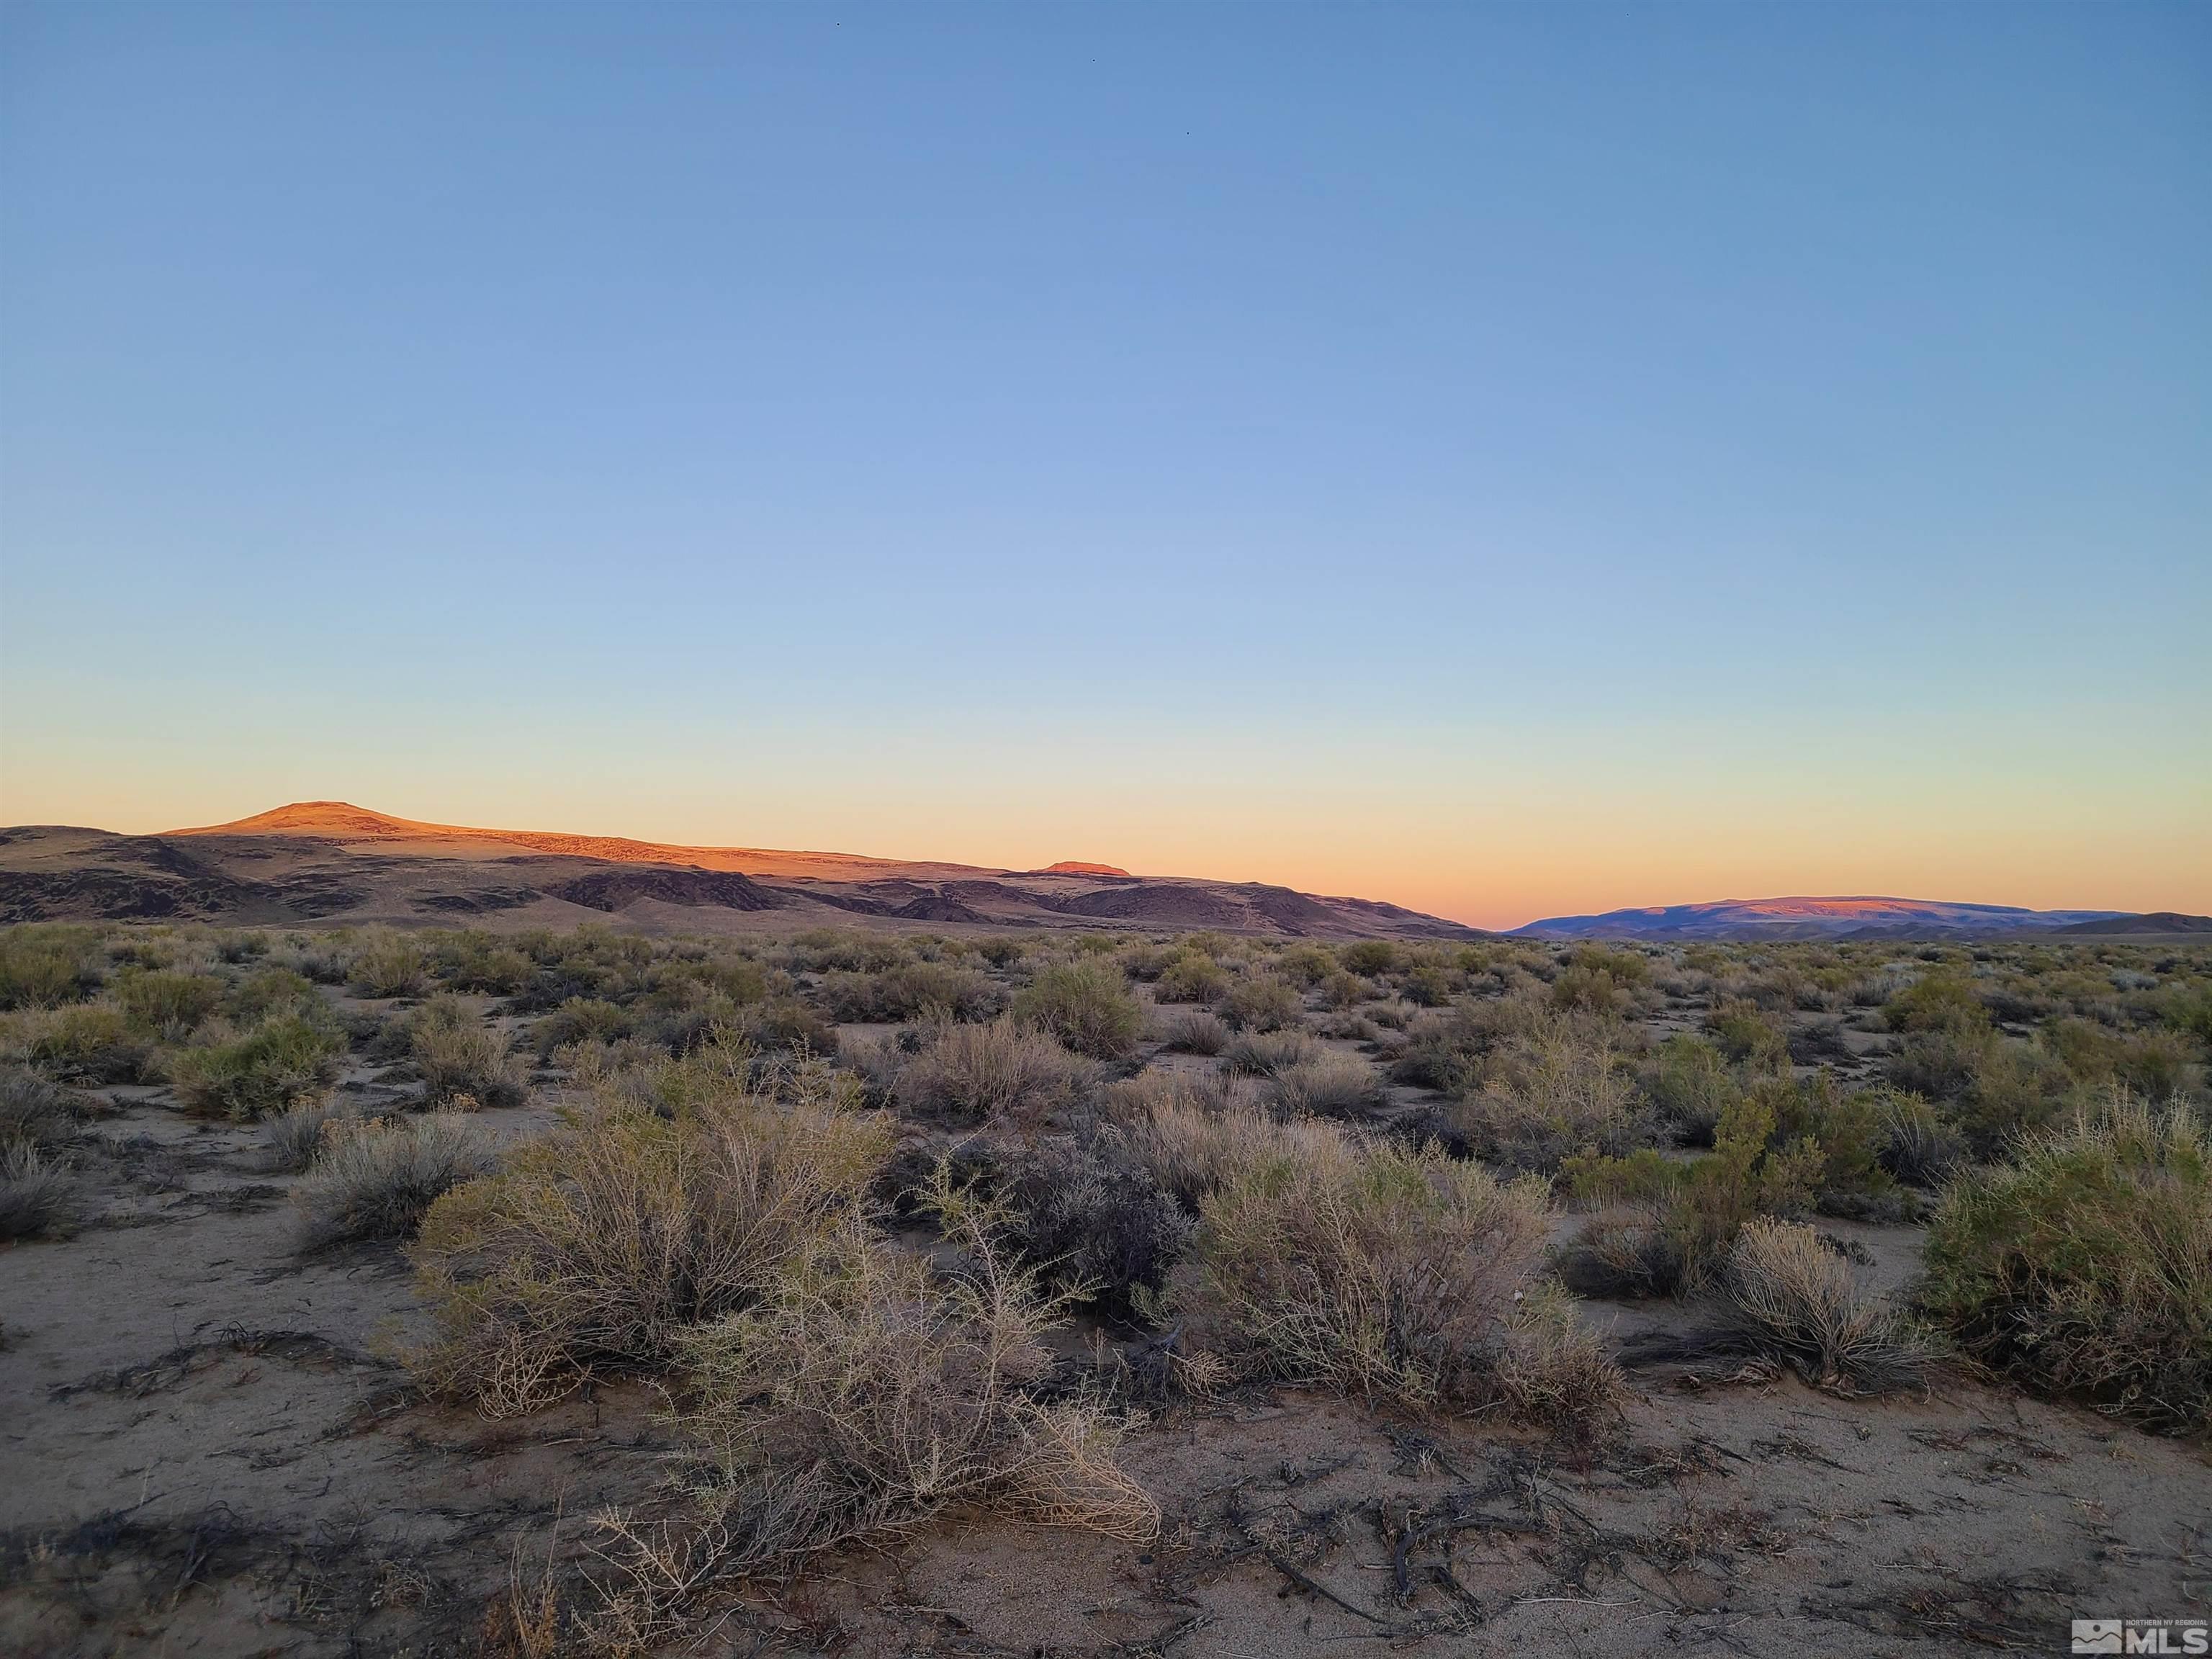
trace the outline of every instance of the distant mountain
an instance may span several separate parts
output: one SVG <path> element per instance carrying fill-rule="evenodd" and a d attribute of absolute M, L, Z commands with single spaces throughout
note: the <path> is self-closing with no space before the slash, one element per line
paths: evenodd
<path fill-rule="evenodd" d="M 545 831 L 491 830 L 405 820 L 343 802 L 301 802 L 227 823 L 136 836 L 82 828 L 31 826 L 0 830 L 0 921 L 126 919 L 201 920 L 240 925 L 441 921 L 504 930 L 613 918 L 648 933 L 725 932 L 847 924 L 1177 931 L 1200 927 L 1280 937 L 1474 939 L 1480 931 L 1376 901 L 1314 896 L 1264 884 L 1133 875 L 1109 866 L 1067 861 L 1030 872 L 829 853 L 681 846 Z"/>
<path fill-rule="evenodd" d="M 1872 896 L 1729 900 L 1544 919 L 1512 931 L 1512 936 L 1547 939 L 1620 938 L 1654 940 L 1781 940 L 1979 936 L 2016 932 L 2108 931 L 2115 921 L 2130 921 L 2129 913 L 2112 911 L 2038 911 L 2023 908 Z"/>
<path fill-rule="evenodd" d="M 2123 915 L 2106 920 L 2076 923 L 2053 930 L 2060 934 L 2112 936 L 2212 933 L 2212 917 L 2168 911 Z"/>

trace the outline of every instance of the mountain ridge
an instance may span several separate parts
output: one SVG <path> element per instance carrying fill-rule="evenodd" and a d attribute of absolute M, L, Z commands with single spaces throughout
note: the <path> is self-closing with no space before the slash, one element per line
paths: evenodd
<path fill-rule="evenodd" d="M 1537 939 L 1623 938 L 1658 941 L 1668 940 L 1911 939 L 2008 933 L 2094 933 L 2137 920 L 2132 913 L 2117 910 L 2036 910 L 2027 907 L 1857 895 L 1821 897 L 1799 896 L 1760 899 L 1733 899 L 1620 909 L 1590 915 L 1544 918 L 1509 931 L 1507 936 Z"/>
<path fill-rule="evenodd" d="M 152 919 L 220 921 L 235 925 L 453 923 L 511 930 L 614 919 L 645 932 L 744 931 L 796 924 L 1186 930 L 1195 927 L 1277 937 L 1471 940 L 1491 936 L 1480 930 L 1379 901 L 1307 894 L 1265 883 L 1133 875 L 1117 866 L 1072 860 L 1031 871 L 831 853 L 689 846 L 562 832 L 487 829 L 401 818 L 343 801 L 301 801 L 226 823 L 137 836 L 65 825 L 0 829 L 0 921 Z"/>

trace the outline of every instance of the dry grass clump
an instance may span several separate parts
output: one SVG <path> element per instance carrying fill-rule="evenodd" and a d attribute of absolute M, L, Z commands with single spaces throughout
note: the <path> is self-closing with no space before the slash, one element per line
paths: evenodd
<path fill-rule="evenodd" d="M 1724 1284 L 1724 1328 L 1756 1352 L 1790 1366 L 1809 1382 L 1841 1392 L 1870 1395 L 1916 1386 L 1924 1379 L 1931 1358 L 1924 1344 L 1891 1309 L 1856 1284 L 1848 1261 L 1826 1245 L 1810 1226 L 1760 1217 L 1746 1224 L 1731 1248 Z"/>
<path fill-rule="evenodd" d="M 1234 1173 L 1205 1201 L 1188 1282 L 1177 1285 L 1203 1343 L 1241 1374 L 1331 1389 L 1415 1409 L 1515 1403 L 1509 1389 L 1516 1315 L 1542 1255 L 1548 1205 L 1539 1183 L 1504 1184 L 1479 1165 L 1449 1159 L 1432 1146 L 1413 1151 L 1385 1143 L 1321 1160 L 1270 1157 Z M 1520 1364 L 1553 1376 L 1539 1345 L 1522 1340 Z"/>
<path fill-rule="evenodd" d="M 1224 1069 L 1233 1074 L 1273 1077 L 1291 1066 L 1319 1060 L 1326 1052 L 1319 1042 L 1302 1030 L 1243 1034 L 1230 1043 L 1223 1052 Z"/>
<path fill-rule="evenodd" d="M 40 1236 L 61 1229 L 70 1215 L 75 1183 L 66 1164 L 45 1153 L 27 1139 L 0 1141 L 0 1239 L 9 1240 Z"/>
<path fill-rule="evenodd" d="M 451 1189 L 489 1172 L 497 1163 L 494 1150 L 478 1128 L 462 1117 L 441 1115 L 349 1121 L 339 1133 L 327 1120 L 316 1136 L 320 1146 L 305 1179 L 294 1188 L 299 1249 L 311 1250 L 356 1241 L 407 1237 L 414 1232 L 435 1200 Z"/>
<path fill-rule="evenodd" d="M 1144 1012 L 1129 992 L 1123 970 L 1110 959 L 1095 958 L 1046 965 L 1015 999 L 1012 1013 L 1018 1023 L 1050 1034 L 1073 1052 L 1102 1060 L 1123 1059 L 1134 1049 L 1144 1030 Z"/>
<path fill-rule="evenodd" d="M 426 1006 L 414 1023 L 410 1035 L 410 1054 L 424 1080 L 424 1104 L 454 1110 L 520 1105 L 528 1094 L 527 1071 L 514 1054 L 505 1036 L 483 1024 L 460 1004 L 442 999 Z"/>
<path fill-rule="evenodd" d="M 283 1113 L 263 1120 L 258 1129 L 266 1164 L 273 1171 L 300 1172 L 310 1168 L 321 1149 L 326 1128 L 339 1115 L 328 1097 L 300 1101 Z"/>
<path fill-rule="evenodd" d="M 0 1144 L 25 1144 L 36 1147 L 52 1147 L 73 1139 L 84 1115 L 79 1097 L 32 1070 L 21 1066 L 0 1067 Z"/>
<path fill-rule="evenodd" d="M 1194 1214 L 1206 1197 L 1239 1173 L 1270 1160 L 1288 1160 L 1315 1168 L 1353 1158 L 1357 1143 L 1333 1124 L 1315 1119 L 1284 1121 L 1250 1103 L 1242 1102 L 1218 1079 L 1193 1079 L 1173 1074 L 1150 1073 L 1109 1087 L 1103 1100 L 1113 1142 Z"/>
<path fill-rule="evenodd" d="M 366 929 L 356 938 L 348 969 L 349 987 L 358 996 L 378 998 L 399 998 L 420 994 L 431 966 L 423 945 L 415 936 L 380 928 Z"/>
<path fill-rule="evenodd" d="M 1383 1103 L 1385 1093 L 1381 1078 L 1370 1065 L 1355 1056 L 1327 1052 L 1279 1069 L 1264 1086 L 1263 1097 L 1273 1110 L 1289 1116 L 1356 1117 Z"/>
<path fill-rule="evenodd" d="M 1000 1011 L 1004 1000 L 997 987 L 982 973 L 943 963 L 920 961 L 902 963 L 876 973 L 836 971 L 824 977 L 821 994 L 834 1019 L 844 1023 L 888 1023 L 987 1019 Z"/>
<path fill-rule="evenodd" d="M 278 1112 L 336 1080 L 345 1045 L 343 1036 L 326 1025 L 298 1014 L 280 1014 L 234 1040 L 185 1050 L 171 1061 L 171 1072 L 179 1099 L 193 1111 L 247 1121 Z"/>
<path fill-rule="evenodd" d="M 439 1332 L 414 1363 L 432 1388 L 470 1397 L 495 1417 L 529 1411 L 567 1395 L 603 1364 L 665 1360 L 683 1329 L 731 1313 L 768 1294 L 782 1273 L 820 1249 L 860 1207 L 892 1145 L 887 1121 L 853 1107 L 852 1080 L 810 1065 L 771 1079 L 775 1095 L 752 1092 L 743 1050 L 668 1062 L 653 1093 L 671 1114 L 617 1095 L 513 1152 L 499 1174 L 449 1193 L 431 1209 L 415 1250 L 419 1284 Z"/>
<path fill-rule="evenodd" d="M 921 1260 L 848 1226 L 817 1255 L 793 1267 L 752 1310 L 687 1334 L 680 1345 L 689 1376 L 682 1425 L 714 1455 L 715 1474 L 697 1492 L 704 1522 L 675 1534 L 629 1528 L 631 1569 L 649 1602 L 672 1603 L 708 1581 L 788 1571 L 813 1553 L 851 1540 L 892 1536 L 957 1506 L 1146 1542 L 1158 1530 L 1158 1507 L 1113 1458 L 1123 1425 L 1093 1401 L 1039 1398 L 1052 1361 L 1042 1339 L 1060 1321 L 1063 1306 L 1006 1261 L 983 1227 L 955 1231 L 968 1261 L 964 1273 L 939 1277 Z"/>
<path fill-rule="evenodd" d="M 898 1103 L 913 1113 L 963 1121 L 1007 1121 L 1030 1125 L 1073 1104 L 1090 1087 L 1094 1070 L 1048 1035 L 1001 1020 L 988 1025 L 951 1025 L 938 1028 L 918 1053 L 898 1067 L 892 1088 Z"/>
<path fill-rule="evenodd" d="M 1551 1173 L 1572 1154 L 1623 1155 L 1656 1139 L 1653 1116 L 1621 1062 L 1615 1028 L 1607 1021 L 1547 1011 L 1500 1043 L 1486 1060 L 1484 1085 L 1446 1111 L 1452 1127 L 1486 1159 L 1515 1170 Z"/>
<path fill-rule="evenodd" d="M 1164 1047 L 1170 1051 L 1211 1056 L 1220 1055 L 1231 1042 L 1231 1035 L 1226 1024 L 1213 1013 L 1202 1010 L 1187 1010 L 1168 1016 L 1160 1022 L 1159 1033 Z"/>
<path fill-rule="evenodd" d="M 2155 1428 L 2200 1431 L 2212 1422 L 2212 1129 L 2182 1108 L 2159 1112 L 2122 1095 L 2102 1109 L 2021 1142 L 2012 1163 L 1976 1168 L 1953 1181 L 1930 1226 L 1919 1304 L 1972 1359 L 2057 1394 L 2076 1395 Z"/>

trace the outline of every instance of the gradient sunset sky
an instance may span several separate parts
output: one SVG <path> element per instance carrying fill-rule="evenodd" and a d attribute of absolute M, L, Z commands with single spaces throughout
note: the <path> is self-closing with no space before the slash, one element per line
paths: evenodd
<path fill-rule="evenodd" d="M 0 820 L 153 830 L 328 797 L 429 820 L 1033 866 L 1066 857 L 1386 898 L 1478 923 L 1724 896 L 1874 893 L 2057 907 L 2212 909 L 2212 16 L 2200 6 L 784 8 L 8 6 L 0 26 Z"/>

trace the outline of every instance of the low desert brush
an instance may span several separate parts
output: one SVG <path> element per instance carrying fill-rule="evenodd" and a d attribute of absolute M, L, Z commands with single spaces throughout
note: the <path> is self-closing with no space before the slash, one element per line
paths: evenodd
<path fill-rule="evenodd" d="M 1114 1460 L 1122 1425 L 1097 1403 L 1039 1395 L 1052 1364 L 1042 1338 L 1061 1320 L 1063 1310 L 980 1231 L 962 1239 L 966 1270 L 945 1276 L 855 1225 L 846 1225 L 819 1253 L 791 1266 L 752 1309 L 688 1333 L 679 1345 L 687 1375 L 681 1425 L 714 1456 L 714 1474 L 696 1492 L 702 1518 L 676 1547 L 672 1573 L 669 1536 L 633 1528 L 629 1565 L 650 1598 L 677 1600 L 708 1579 L 785 1573 L 817 1551 L 854 1540 L 889 1538 L 957 1506 L 1146 1542 L 1158 1528 L 1157 1506 Z"/>
<path fill-rule="evenodd" d="M 1104 1105 L 1116 1144 L 1194 1214 L 1207 1195 L 1249 1170 L 1271 1161 L 1290 1161 L 1312 1169 L 1348 1164 L 1357 1158 L 1356 1143 L 1334 1124 L 1317 1119 L 1283 1120 L 1229 1093 L 1218 1081 L 1149 1073 L 1107 1091 Z"/>
<path fill-rule="evenodd" d="M 1095 957 L 1081 961 L 1051 964 L 1042 969 L 1014 1000 L 1013 1012 L 1018 1023 L 1048 1033 L 1073 1052 L 1102 1060 L 1121 1060 L 1133 1051 L 1145 1029 L 1143 1011 L 1130 993 L 1121 968 L 1110 960 Z"/>
<path fill-rule="evenodd" d="M 1656 1131 L 1649 1104 L 1636 1089 L 1616 1045 L 1615 1029 L 1610 1023 L 1580 1015 L 1546 1012 L 1499 1043 L 1485 1060 L 1482 1085 L 1460 1100 L 1446 1115 L 1455 1129 L 1483 1158 L 1512 1170 L 1550 1174 L 1568 1157 L 1576 1153 L 1620 1156 L 1653 1141 Z"/>
<path fill-rule="evenodd" d="M 309 1169 L 322 1149 L 326 1131 L 343 1116 L 329 1097 L 305 1098 L 282 1113 L 263 1119 L 259 1126 L 259 1136 L 269 1168 L 276 1171 L 300 1172 Z"/>
<path fill-rule="evenodd" d="M 1188 1246 L 1193 1225 L 1191 1215 L 1144 1164 L 1109 1136 L 1097 1147 L 1042 1147 L 1016 1163 L 1003 1186 L 995 1231 L 1047 1289 L 1073 1295 L 1110 1317 L 1129 1320 L 1164 1290 L 1169 1273 Z"/>
<path fill-rule="evenodd" d="M 0 1141 L 0 1241 L 40 1236 L 61 1228 L 70 1215 L 75 1182 L 66 1164 L 27 1140 Z"/>
<path fill-rule="evenodd" d="M 118 1008 L 102 1003 L 83 1003 L 52 1009 L 27 1009 L 5 1018 L 4 1048 L 9 1057 L 26 1063 L 60 1081 L 88 1085 L 142 1082 L 155 1062 L 155 1048 L 149 1036 Z"/>
<path fill-rule="evenodd" d="M 2123 1095 L 2101 1109 L 2021 1142 L 2013 1162 L 1973 1168 L 1953 1180 L 1930 1225 L 1919 1304 L 1970 1358 L 2056 1394 L 2077 1395 L 2155 1427 L 2201 1431 L 2212 1422 L 2212 1130 L 2185 1109 L 2156 1111 Z"/>
<path fill-rule="evenodd" d="M 21 1143 L 44 1149 L 59 1146 L 74 1138 L 85 1114 L 82 1097 L 26 1066 L 0 1066 L 0 1144 Z"/>
<path fill-rule="evenodd" d="M 168 1041 L 181 1041 L 210 1016 L 224 1000 L 224 984 L 210 975 L 156 970 L 129 972 L 118 975 L 112 992 L 127 1015 L 145 1030 Z"/>
<path fill-rule="evenodd" d="M 1916 1385 L 1924 1379 L 1930 1358 L 1927 1346 L 1898 1315 L 1856 1282 L 1849 1262 L 1807 1225 L 1761 1217 L 1747 1223 L 1731 1248 L 1723 1283 L 1723 1328 L 1753 1352 L 1789 1365 L 1809 1382 L 1847 1394 L 1881 1393 Z"/>
<path fill-rule="evenodd" d="M 1212 1003 L 1225 994 L 1230 987 L 1230 974 L 1209 955 L 1194 951 L 1178 955 L 1162 969 L 1155 981 L 1154 996 L 1161 1003 Z"/>
<path fill-rule="evenodd" d="M 497 1162 L 490 1144 L 479 1128 L 461 1116 L 434 1115 L 391 1120 L 353 1120 L 335 1133 L 325 1125 L 313 1163 L 292 1194 L 298 1218 L 298 1245 L 303 1250 L 364 1240 L 404 1238 L 413 1234 L 434 1201 L 449 1190 L 489 1172 Z"/>
<path fill-rule="evenodd" d="M 1071 1054 L 1048 1034 L 1003 1020 L 987 1025 L 949 1025 L 937 1028 L 917 1053 L 898 1067 L 892 1087 L 901 1106 L 916 1114 L 969 1122 L 1003 1121 L 1031 1125 L 1073 1104 L 1089 1086 L 1094 1068 Z"/>
<path fill-rule="evenodd" d="M 743 1066 L 726 1065 L 691 1076 L 666 1109 L 621 1097 L 568 1114 L 561 1127 L 514 1150 L 499 1174 L 449 1194 L 431 1209 L 416 1249 L 419 1285 L 436 1322 L 438 1336 L 415 1358 L 418 1371 L 433 1388 L 471 1397 L 493 1416 L 529 1411 L 571 1392 L 600 1366 L 664 1361 L 684 1329 L 742 1309 L 770 1292 L 781 1273 L 817 1250 L 861 1206 L 891 1147 L 891 1129 L 882 1115 L 856 1111 L 817 1068 L 781 1078 L 785 1098 L 750 1091 Z"/>
<path fill-rule="evenodd" d="M 1254 974 L 1234 981 L 1222 1000 L 1222 1009 L 1229 1024 L 1242 1031 L 1265 1032 L 1297 1027 L 1304 1005 L 1296 987 L 1274 975 Z"/>
<path fill-rule="evenodd" d="M 1166 1016 L 1159 1023 L 1159 1035 L 1166 1049 L 1209 1057 L 1221 1054 L 1232 1039 L 1228 1027 L 1218 1016 L 1204 1010 L 1187 1010 Z"/>
<path fill-rule="evenodd" d="M 246 1121 L 283 1111 L 300 1098 L 319 1091 L 336 1079 L 346 1045 L 343 1036 L 327 1025 L 292 1012 L 274 1017 L 244 1035 L 229 1041 L 183 1050 L 170 1064 L 178 1095 L 189 1110 Z"/>
<path fill-rule="evenodd" d="M 1293 1030 L 1240 1035 L 1223 1050 L 1224 1068 L 1231 1073 L 1271 1077 L 1293 1066 L 1317 1060 L 1325 1052 L 1321 1044 L 1304 1030 Z"/>
<path fill-rule="evenodd" d="M 441 999 L 422 1010 L 410 1033 L 412 1058 L 423 1079 L 425 1105 L 442 1109 L 506 1108 L 521 1104 L 528 1094 L 526 1070 L 511 1053 L 507 1036 L 483 1024 L 464 1005 Z"/>
<path fill-rule="evenodd" d="M 88 928 L 52 925 L 29 925 L 0 929 L 0 1010 L 52 1007 L 82 1000 L 98 989 L 101 981 L 98 936 Z"/>
<path fill-rule="evenodd" d="M 1540 1183 L 1504 1184 L 1478 1164 L 1449 1159 L 1433 1146 L 1413 1151 L 1386 1143 L 1321 1163 L 1289 1156 L 1268 1158 L 1234 1174 L 1205 1200 L 1187 1278 L 1177 1278 L 1178 1303 L 1188 1310 L 1200 1343 L 1243 1374 L 1330 1389 L 1410 1408 L 1478 1407 L 1507 1400 L 1503 1361 L 1514 1316 L 1540 1262 L 1547 1224 L 1547 1204 Z"/>
<path fill-rule="evenodd" d="M 1381 1077 L 1364 1060 L 1339 1053 L 1325 1053 L 1279 1069 L 1266 1083 L 1262 1096 L 1271 1109 L 1282 1115 L 1357 1118 L 1384 1103 L 1385 1094 Z"/>
<path fill-rule="evenodd" d="M 365 930 L 354 939 L 348 975 L 350 988 L 360 996 L 379 998 L 410 997 L 418 994 L 424 987 L 429 967 L 428 954 L 420 940 L 410 935 L 381 928 Z"/>

